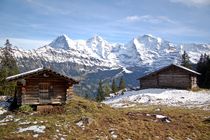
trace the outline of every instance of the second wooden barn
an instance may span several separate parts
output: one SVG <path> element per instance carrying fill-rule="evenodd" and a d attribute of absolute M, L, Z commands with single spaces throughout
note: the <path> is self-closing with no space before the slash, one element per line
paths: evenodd
<path fill-rule="evenodd" d="M 171 65 L 164 67 L 160 69 L 149 74 L 139 78 L 138 80 L 140 81 L 140 87 L 141 89 L 150 88 L 171 88 L 190 89 L 195 88 L 198 86 L 197 83 L 197 76 L 201 74 L 200 73 L 179 65 L 171 64 Z"/>

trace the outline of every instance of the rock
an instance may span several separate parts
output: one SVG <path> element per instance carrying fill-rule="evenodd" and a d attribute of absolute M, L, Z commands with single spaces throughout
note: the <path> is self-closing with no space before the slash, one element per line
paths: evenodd
<path fill-rule="evenodd" d="M 26 121 L 24 122 L 20 122 L 17 124 L 22 125 L 27 125 L 32 123 L 30 121 Z"/>
<path fill-rule="evenodd" d="M 40 135 L 38 134 L 34 134 L 33 137 L 36 138 Z"/>
<path fill-rule="evenodd" d="M 34 120 L 33 124 L 37 124 L 39 122 L 35 121 Z"/>
<path fill-rule="evenodd" d="M 160 108 L 157 108 L 153 111 L 158 112 L 162 111 L 161 110 Z"/>
<path fill-rule="evenodd" d="M 175 140 L 171 137 L 167 137 L 167 140 Z"/>
<path fill-rule="evenodd" d="M 170 123 L 171 121 L 171 119 L 167 116 L 155 114 L 156 115 L 152 115 L 154 116 L 158 119 L 162 121 L 163 122 Z"/>
<path fill-rule="evenodd" d="M 90 125 L 93 121 L 93 119 L 88 117 L 83 117 L 78 121 L 76 121 L 76 125 L 79 126 L 79 127 L 84 129 L 86 125 L 87 126 Z"/>
<path fill-rule="evenodd" d="M 7 115 L 4 119 L 0 121 L 0 123 L 9 122 L 13 121 L 14 120 L 14 116 L 12 115 Z"/>
<path fill-rule="evenodd" d="M 14 122 L 16 122 L 20 121 L 19 117 L 18 119 L 15 119 Z"/>
<path fill-rule="evenodd" d="M 2 107 L 0 107 L 0 115 L 1 115 L 7 112 L 7 110 Z"/>
<path fill-rule="evenodd" d="M 109 130 L 109 134 L 110 133 L 112 138 L 115 139 L 119 136 L 116 134 L 116 129 L 112 128 L 110 128 Z"/>
<path fill-rule="evenodd" d="M 110 136 L 114 139 L 117 139 L 118 135 L 114 134 Z"/>

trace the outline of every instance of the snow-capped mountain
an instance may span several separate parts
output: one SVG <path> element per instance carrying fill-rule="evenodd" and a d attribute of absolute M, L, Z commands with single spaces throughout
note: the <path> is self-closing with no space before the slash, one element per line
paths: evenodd
<path fill-rule="evenodd" d="M 49 44 L 44 46 L 37 49 L 27 51 L 20 49 L 17 47 L 13 47 L 13 54 L 17 60 L 19 66 L 22 71 L 30 70 L 39 67 L 46 66 L 50 66 L 61 73 L 66 74 L 71 76 L 75 76 L 85 80 L 80 83 L 96 83 L 100 79 L 110 79 L 124 75 L 127 83 L 127 85 L 138 85 L 138 82 L 133 80 L 137 78 L 145 73 L 173 63 L 180 63 L 182 53 L 185 51 L 189 54 L 192 63 L 196 63 L 199 59 L 200 55 L 204 53 L 210 54 L 210 44 L 175 44 L 158 37 L 155 37 L 151 35 L 147 35 L 139 36 L 134 38 L 126 44 L 110 43 L 99 36 L 95 36 L 87 40 L 74 40 L 65 35 L 59 36 Z M 94 88 L 91 86 L 86 86 L 90 89 Z"/>
<path fill-rule="evenodd" d="M 56 62 L 61 63 L 70 62 L 89 67 L 95 66 L 99 68 L 104 68 L 108 69 L 112 68 L 129 67 L 139 67 L 143 66 L 160 67 L 172 63 L 180 63 L 180 57 L 184 50 L 188 52 L 191 59 L 190 59 L 193 63 L 197 62 L 201 54 L 210 52 L 210 45 L 206 44 L 185 44 L 177 45 L 163 39 L 149 35 L 145 35 L 138 37 L 134 38 L 126 44 L 118 44 L 110 43 L 99 36 L 95 36 L 87 40 L 73 40 L 65 35 L 61 35 L 49 44 L 35 50 L 27 51 L 22 50 L 14 47 L 14 54 L 17 59 L 25 58 L 38 59 L 49 62 Z"/>

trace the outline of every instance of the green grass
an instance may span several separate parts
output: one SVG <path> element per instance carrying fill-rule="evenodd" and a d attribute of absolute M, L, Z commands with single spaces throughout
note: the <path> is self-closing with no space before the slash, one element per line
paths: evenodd
<path fill-rule="evenodd" d="M 32 122 L 37 121 L 39 125 L 44 125 L 47 127 L 44 134 L 39 135 L 38 139 L 53 139 L 56 134 L 59 140 L 62 137 L 69 139 L 75 139 L 79 140 L 88 139 L 112 139 L 111 130 L 113 129 L 114 133 L 118 135 L 117 139 L 122 139 L 143 140 L 166 139 L 167 137 L 171 137 L 177 140 L 182 140 L 188 138 L 195 140 L 210 140 L 210 119 L 206 119 L 210 116 L 210 112 L 208 111 L 193 109 L 187 109 L 171 107 L 159 106 L 139 106 L 131 108 L 123 109 L 114 109 L 106 105 L 87 100 L 76 96 L 74 96 L 69 103 L 64 106 L 64 112 L 56 112 L 48 114 L 39 114 L 30 115 L 22 113 L 13 113 L 15 116 L 15 118 L 20 118 L 20 122 L 27 120 Z M 0 139 L 24 139 L 28 140 L 33 139 L 33 133 L 31 132 L 16 133 L 19 127 L 26 127 L 34 124 L 22 125 L 18 125 L 18 122 L 8 122 L 6 126 L 0 126 Z M 171 123 L 165 123 L 160 121 L 156 121 L 153 117 L 148 117 L 145 115 L 146 113 L 153 114 L 160 114 L 165 115 L 170 117 L 172 121 Z M 83 129 L 77 126 L 76 124 L 82 117 L 86 117 L 91 118 L 92 122 Z M 157 112 L 155 108 L 159 108 L 162 110 Z M 59 136 L 59 134 L 65 135 L 67 136 Z M 46 121 L 42 124 L 41 121 Z M 135 114 L 132 116 L 128 114 Z"/>

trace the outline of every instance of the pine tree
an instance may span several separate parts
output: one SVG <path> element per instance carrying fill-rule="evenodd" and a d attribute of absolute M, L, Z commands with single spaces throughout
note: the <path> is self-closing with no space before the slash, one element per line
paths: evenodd
<path fill-rule="evenodd" d="M 209 89 L 210 87 L 210 59 L 208 55 L 207 58 L 205 59 L 207 59 L 205 64 L 206 66 L 206 70 L 204 82 L 204 87 Z"/>
<path fill-rule="evenodd" d="M 185 50 L 183 54 L 182 53 L 182 58 L 181 65 L 183 66 L 191 69 L 192 67 L 192 66 L 189 59 L 190 59 L 190 58 L 186 52 Z"/>
<path fill-rule="evenodd" d="M 19 70 L 15 59 L 12 55 L 12 50 L 11 46 L 12 46 L 9 41 L 10 40 L 6 40 L 5 46 L 6 47 L 2 48 L 0 58 L 1 63 L 0 64 L 0 94 L 3 95 L 12 95 L 14 93 L 15 87 L 15 83 L 13 82 L 8 82 L 6 81 L 6 77 L 19 73 Z"/>
<path fill-rule="evenodd" d="M 199 87 L 206 88 L 210 88 L 210 59 L 208 55 L 204 54 L 205 55 L 201 55 L 200 58 L 200 59 L 197 64 L 196 68 L 199 73 L 201 73 L 201 74 L 198 78 L 198 83 Z"/>
<path fill-rule="evenodd" d="M 88 99 L 89 97 L 87 93 L 85 93 L 85 99 Z"/>
<path fill-rule="evenodd" d="M 112 92 L 115 93 L 119 90 L 118 89 L 114 78 L 112 81 Z"/>
<path fill-rule="evenodd" d="M 99 102 L 103 101 L 105 99 L 104 94 L 102 83 L 101 79 L 98 84 L 98 92 L 96 97 L 96 101 Z"/>
<path fill-rule="evenodd" d="M 111 89 L 109 83 L 107 83 L 104 87 L 103 89 L 104 91 L 105 96 L 110 96 Z"/>
<path fill-rule="evenodd" d="M 126 88 L 125 79 L 124 81 L 123 77 L 120 78 L 119 86 L 119 90 L 125 89 Z"/>

